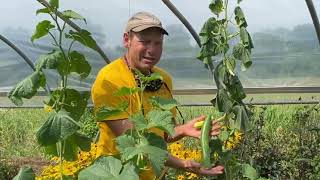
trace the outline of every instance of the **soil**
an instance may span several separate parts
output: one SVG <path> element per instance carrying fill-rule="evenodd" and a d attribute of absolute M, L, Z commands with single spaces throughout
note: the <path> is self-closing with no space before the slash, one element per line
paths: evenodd
<path fill-rule="evenodd" d="M 24 166 L 28 166 L 32 167 L 32 168 L 36 175 L 39 175 L 44 167 L 50 164 L 50 161 L 39 157 L 15 157 L 10 160 L 7 161 L 8 164 L 12 167 L 14 167 L 15 171 L 18 172 L 20 168 Z"/>

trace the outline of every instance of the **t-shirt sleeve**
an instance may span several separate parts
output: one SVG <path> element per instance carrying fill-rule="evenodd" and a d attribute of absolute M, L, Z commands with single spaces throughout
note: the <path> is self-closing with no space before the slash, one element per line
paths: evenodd
<path fill-rule="evenodd" d="M 130 101 L 129 100 L 127 96 L 115 96 L 114 93 L 118 91 L 120 88 L 117 84 L 112 82 L 105 79 L 101 79 L 97 78 L 92 88 L 92 99 L 95 111 L 96 112 L 102 107 L 106 106 L 109 107 L 114 108 L 118 107 L 121 103 L 126 102 Z M 107 117 L 106 120 L 112 120 L 127 119 L 129 116 L 128 112 L 121 112 L 119 114 Z"/>

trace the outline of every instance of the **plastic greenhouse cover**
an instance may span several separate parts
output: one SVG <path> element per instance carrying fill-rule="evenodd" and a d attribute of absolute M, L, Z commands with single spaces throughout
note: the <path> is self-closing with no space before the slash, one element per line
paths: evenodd
<path fill-rule="evenodd" d="M 305 1 L 291 0 L 243 0 L 241 4 L 248 23 L 248 29 L 253 39 L 255 47 L 252 56 L 253 64 L 249 70 L 244 72 L 239 72 L 240 79 L 245 87 L 307 86 L 318 86 L 320 74 L 319 46 L 312 21 L 308 10 Z M 195 41 L 187 30 L 177 18 L 165 5 L 162 1 L 138 0 L 112 0 L 104 1 L 93 0 L 89 1 L 83 0 L 60 0 L 60 10 L 72 9 L 86 18 L 87 25 L 80 21 L 74 21 L 81 27 L 89 30 L 110 60 L 123 55 L 122 36 L 127 19 L 134 13 L 140 11 L 150 11 L 159 17 L 170 34 L 165 40 L 163 55 L 159 65 L 166 70 L 173 76 L 175 89 L 201 88 L 213 87 L 212 78 L 200 61 L 196 59 L 199 49 Z M 52 50 L 52 42 L 50 38 L 43 38 L 32 44 L 30 40 L 37 23 L 50 17 L 42 14 L 36 15 L 36 10 L 43 6 L 35 0 L 31 1 L 10 0 L 0 6 L 0 33 L 20 48 L 34 63 L 39 56 Z M 17 83 L 33 71 L 20 56 L 0 40 L 0 91 L 8 91 Z M 172 0 L 172 2 L 198 32 L 199 32 L 203 24 L 211 15 L 208 7 L 209 1 Z M 88 49 L 79 44 L 75 44 L 75 48 L 83 52 L 93 67 L 91 74 L 86 80 L 80 81 L 78 77 L 70 78 L 70 85 L 83 89 L 89 89 L 98 71 L 106 64 L 98 53 Z M 50 86 L 54 87 L 58 84 L 57 75 L 54 71 L 47 71 Z M 229 0 L 230 4 L 235 5 L 236 0 Z M 314 4 L 319 7 L 320 1 L 316 0 Z"/>

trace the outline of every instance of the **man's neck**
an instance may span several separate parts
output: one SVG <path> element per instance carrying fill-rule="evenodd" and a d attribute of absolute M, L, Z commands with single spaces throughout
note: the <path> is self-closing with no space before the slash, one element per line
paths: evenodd
<path fill-rule="evenodd" d="M 143 69 L 140 69 L 136 67 L 131 63 L 130 58 L 128 58 L 127 53 L 124 57 L 124 59 L 127 65 L 130 69 L 135 69 L 139 70 L 142 74 L 146 75 L 146 76 L 151 74 L 152 73 L 151 69 L 145 69 L 147 70 Z"/>

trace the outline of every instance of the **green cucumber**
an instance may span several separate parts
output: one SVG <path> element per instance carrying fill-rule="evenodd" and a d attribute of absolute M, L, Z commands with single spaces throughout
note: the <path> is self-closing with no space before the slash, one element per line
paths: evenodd
<path fill-rule="evenodd" d="M 212 127 L 212 115 L 207 115 L 207 116 L 202 127 L 201 134 L 201 139 L 202 157 L 202 165 L 206 168 L 211 168 L 210 148 L 209 145 L 211 127 Z"/>

